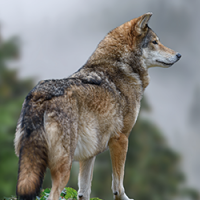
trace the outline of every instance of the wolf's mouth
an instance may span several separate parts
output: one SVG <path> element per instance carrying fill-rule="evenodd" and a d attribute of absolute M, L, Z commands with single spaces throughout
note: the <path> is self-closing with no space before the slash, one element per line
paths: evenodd
<path fill-rule="evenodd" d="M 157 60 L 155 61 L 164 65 L 170 66 L 174 64 L 174 62 L 172 63 L 167 63 Z"/>

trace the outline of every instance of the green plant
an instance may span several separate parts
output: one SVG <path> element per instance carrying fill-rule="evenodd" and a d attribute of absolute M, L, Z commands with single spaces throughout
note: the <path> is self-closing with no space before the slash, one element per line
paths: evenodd
<path fill-rule="evenodd" d="M 74 189 L 69 187 L 65 187 L 60 196 L 59 200 L 65 199 L 68 200 L 77 200 L 77 191 Z M 48 197 L 50 193 L 51 189 L 47 188 L 45 189 L 44 189 L 41 193 L 39 197 L 37 195 L 36 199 L 39 200 L 47 200 Z M 16 197 L 12 197 L 10 198 L 4 198 L 4 200 L 16 200 Z M 100 200 L 102 199 L 96 198 L 92 198 L 89 200 Z"/>

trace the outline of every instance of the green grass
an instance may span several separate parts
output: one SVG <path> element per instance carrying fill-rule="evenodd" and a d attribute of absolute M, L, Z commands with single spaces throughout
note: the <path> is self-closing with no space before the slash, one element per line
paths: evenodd
<path fill-rule="evenodd" d="M 65 188 L 64 189 L 61 194 L 59 200 L 65 199 L 68 200 L 68 199 L 73 200 L 77 200 L 77 192 L 76 190 L 72 188 L 67 187 Z M 48 197 L 50 193 L 51 189 L 47 188 L 48 189 L 43 190 L 40 195 L 41 196 L 35 198 L 38 200 L 46 200 Z M 16 200 L 16 197 L 12 197 L 10 198 L 4 198 L 4 200 Z M 102 199 L 96 198 L 92 198 L 89 200 L 100 200 Z"/>

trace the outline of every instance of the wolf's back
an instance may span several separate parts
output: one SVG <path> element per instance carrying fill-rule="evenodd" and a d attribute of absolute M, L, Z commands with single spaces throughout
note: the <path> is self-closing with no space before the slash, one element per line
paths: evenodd
<path fill-rule="evenodd" d="M 26 98 L 24 102 L 17 128 L 16 132 L 15 141 L 15 151 L 19 158 L 19 162 L 18 179 L 16 191 L 18 198 L 22 200 L 30 200 L 34 199 L 40 192 L 41 187 L 46 169 L 48 160 L 48 152 L 43 125 L 43 119 L 44 113 L 43 106 L 38 106 L 33 99 L 32 93 L 31 91 Z"/>

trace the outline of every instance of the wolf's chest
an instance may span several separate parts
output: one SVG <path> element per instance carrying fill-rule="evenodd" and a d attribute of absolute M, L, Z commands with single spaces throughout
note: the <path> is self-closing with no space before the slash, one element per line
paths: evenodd
<path fill-rule="evenodd" d="M 74 160 L 76 161 L 85 160 L 91 157 L 95 156 L 106 149 L 108 145 L 108 143 L 110 136 L 111 135 L 107 134 L 102 135 L 98 128 L 98 124 L 91 123 L 89 124 L 85 124 L 79 129 L 78 138 L 78 139 L 74 155 Z"/>
<path fill-rule="evenodd" d="M 95 133 L 84 133 L 80 135 L 79 136 L 77 144 L 74 155 L 74 160 L 78 161 L 87 159 L 88 158 L 94 156 L 94 155 L 98 148 L 98 141 Z"/>

